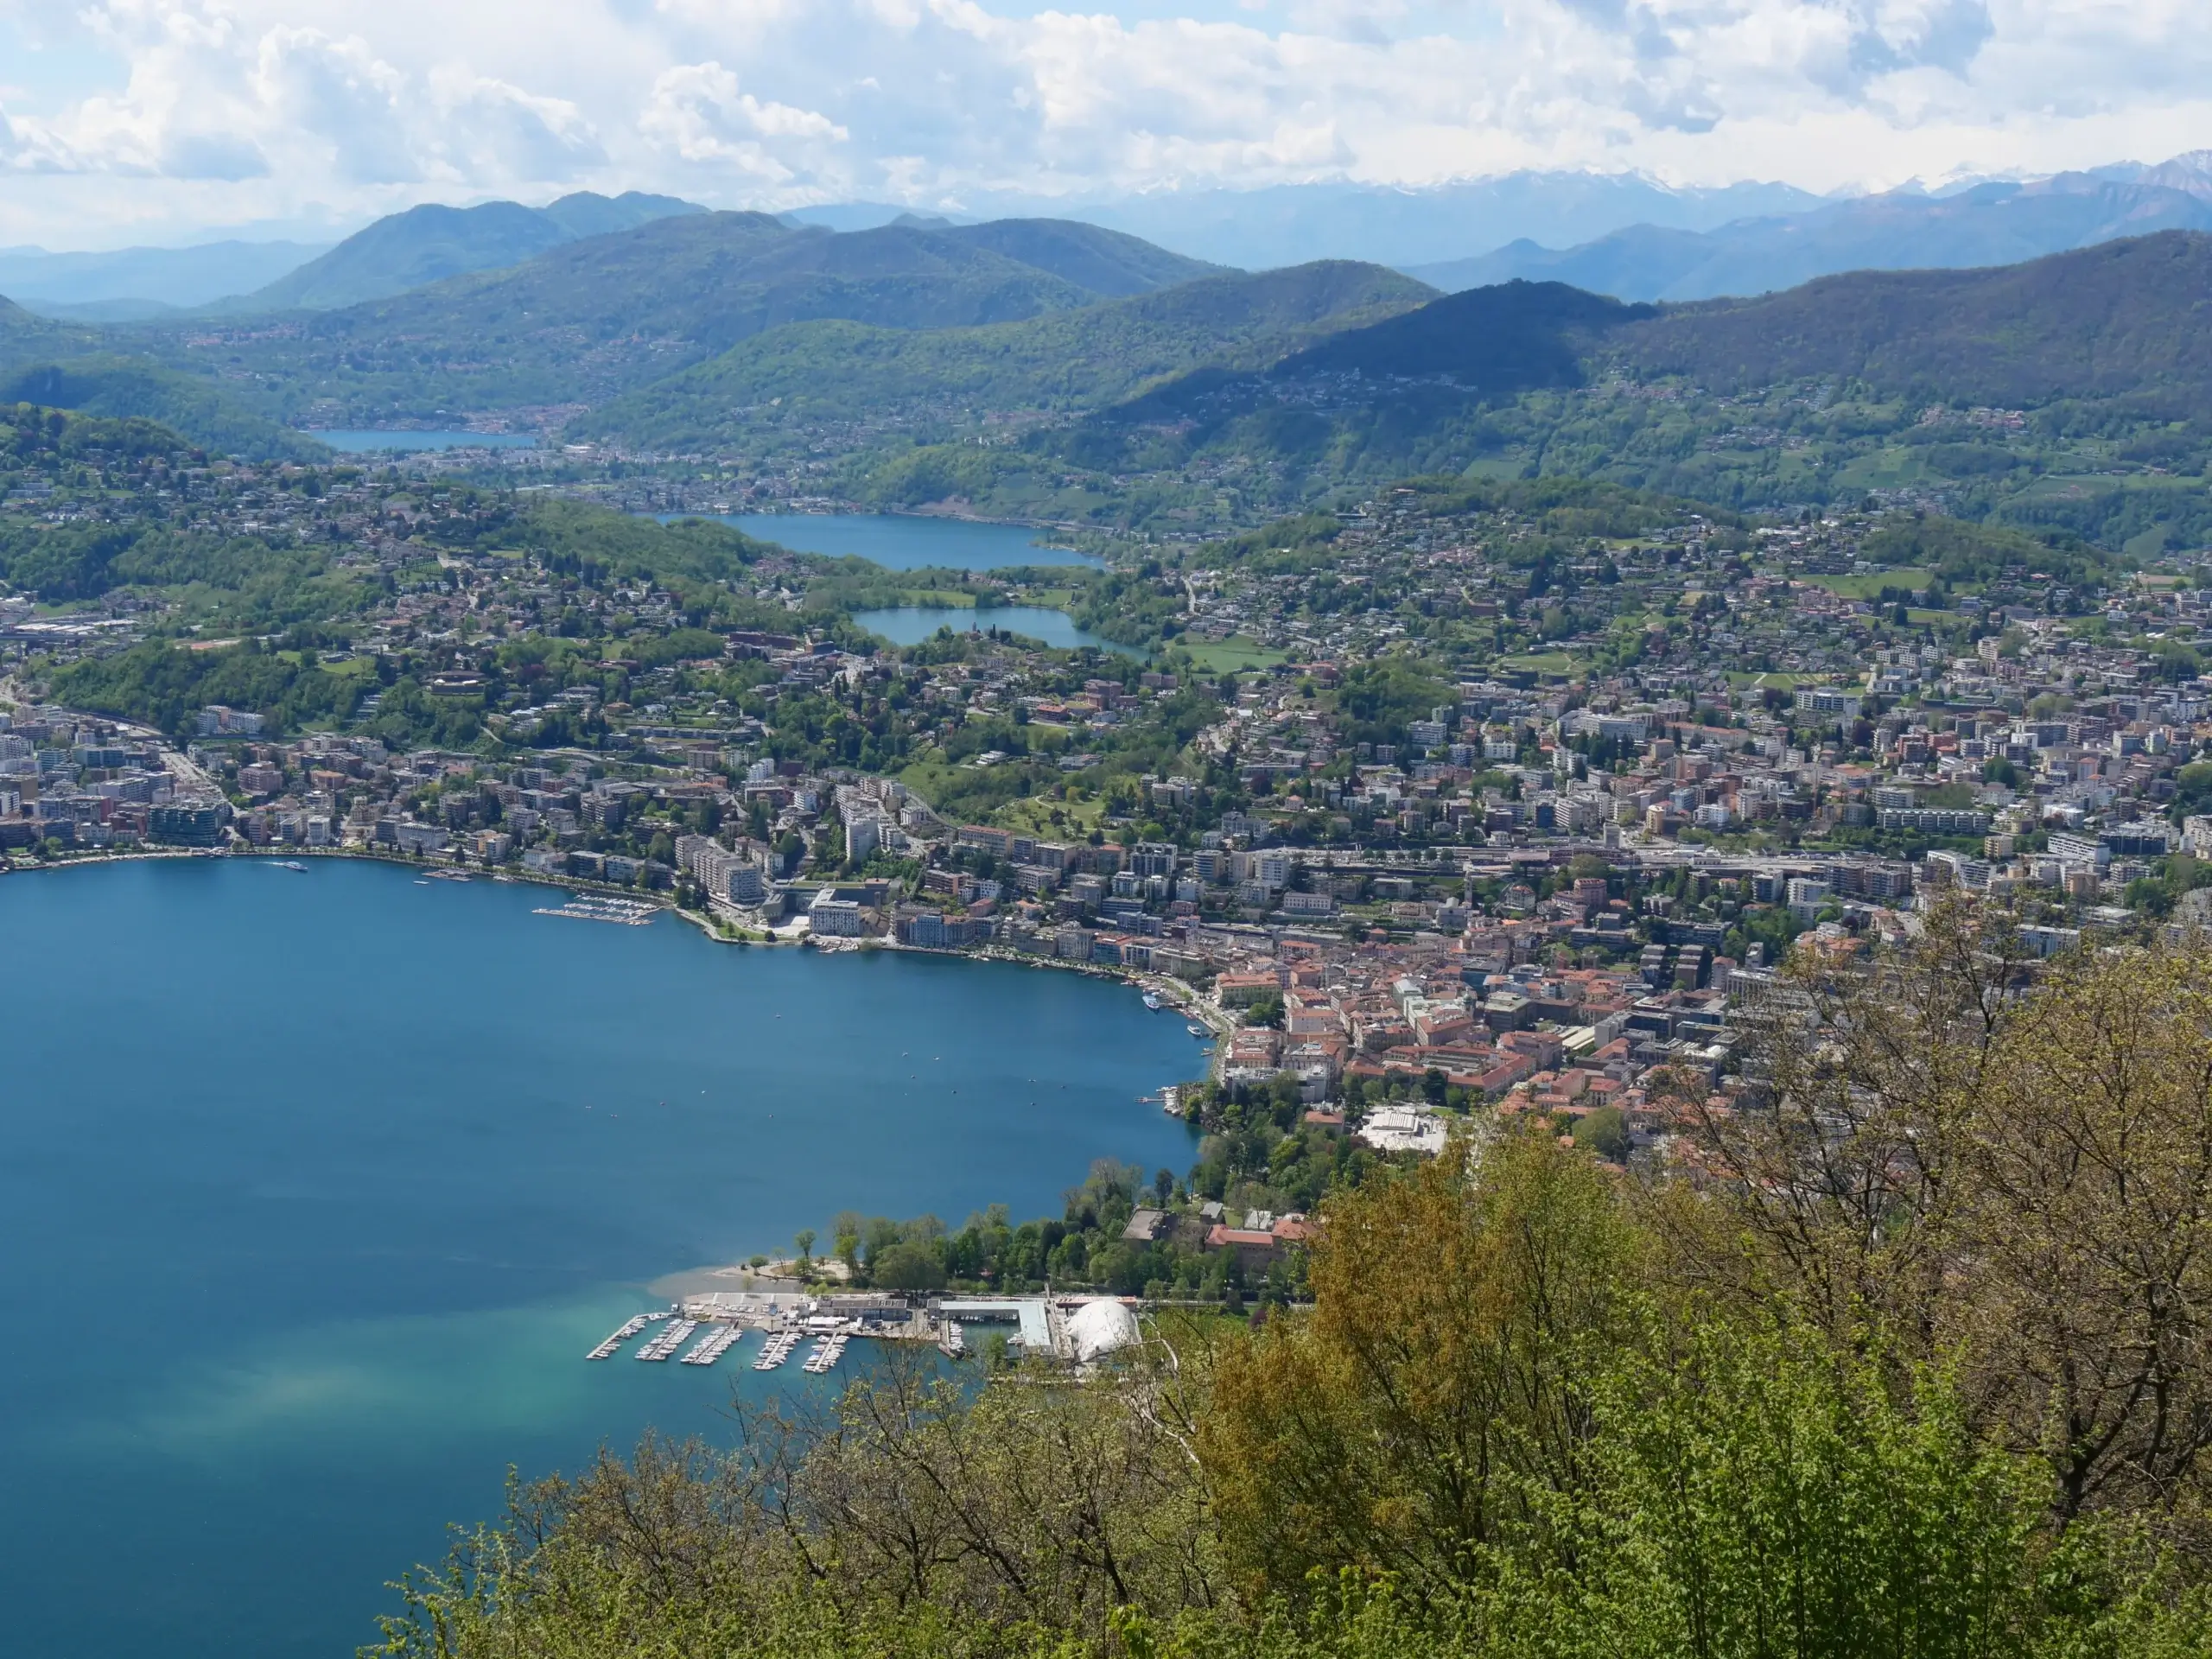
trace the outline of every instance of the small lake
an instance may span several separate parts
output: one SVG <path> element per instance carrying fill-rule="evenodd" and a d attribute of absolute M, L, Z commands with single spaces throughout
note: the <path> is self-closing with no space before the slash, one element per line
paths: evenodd
<path fill-rule="evenodd" d="M 893 514 L 792 514 L 702 515 L 794 550 L 836 557 L 856 556 L 891 569 L 935 568 L 985 569 L 1026 566 L 1080 566 L 1103 569 L 1103 562 L 1068 550 L 1039 545 L 1036 538 L 1051 533 L 1018 525 Z"/>
<path fill-rule="evenodd" d="M 1064 612 L 1037 607 L 1000 607 L 988 608 L 905 607 L 856 612 L 853 619 L 857 625 L 899 645 L 913 645 L 947 626 L 959 632 L 996 627 L 1063 650 L 1088 645 L 1123 656 L 1141 658 L 1146 653 L 1108 640 L 1077 626 Z"/>
<path fill-rule="evenodd" d="M 536 448 L 539 442 L 535 435 L 456 431 L 372 429 L 365 430 L 308 430 L 302 433 L 343 454 L 429 452 L 467 448 Z"/>
<path fill-rule="evenodd" d="M 1205 1069 L 1182 1019 L 1145 1010 L 1135 988 L 1063 972 L 901 952 L 841 953 L 721 946 L 668 914 L 634 929 L 540 916 L 558 890 L 511 883 L 416 882 L 404 868 L 325 859 L 295 874 L 259 858 L 126 863 L 0 879 L 0 933 L 18 963 L 0 1020 L 9 1065 L 0 1109 L 0 1550 L 9 1569 L 10 1647 L 40 1659 L 335 1659 L 372 1640 L 390 1579 L 446 1551 L 448 1524 L 495 1518 L 511 1462 L 526 1477 L 581 1467 L 601 1443 L 626 1450 L 646 1427 L 716 1437 L 730 1393 L 840 1384 L 870 1357 L 862 1342 L 829 1379 L 751 1370 L 756 1336 L 712 1368 L 583 1359 L 669 1274 L 781 1249 L 840 1210 L 946 1219 L 1004 1200 L 1020 1218 L 1049 1213 L 1101 1155 L 1185 1172 L 1195 1151 L 1189 1132 L 1138 1096 Z"/>

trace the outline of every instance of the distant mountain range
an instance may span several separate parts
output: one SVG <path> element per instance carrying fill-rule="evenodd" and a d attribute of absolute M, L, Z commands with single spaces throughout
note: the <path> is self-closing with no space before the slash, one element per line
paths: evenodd
<path fill-rule="evenodd" d="M 578 192 L 538 209 L 501 200 L 464 209 L 429 204 L 382 219 L 276 281 L 232 302 L 229 308 L 239 310 L 331 309 L 388 297 L 465 274 L 518 265 L 564 244 L 636 228 L 664 218 L 704 213 L 706 209 L 678 199 L 632 192 L 613 198 Z"/>
<path fill-rule="evenodd" d="M 1243 190 L 1162 191 L 1096 203 L 992 199 L 988 212 L 1069 217 L 1119 230 L 1225 265 L 1257 270 L 1329 259 L 1364 261 L 1405 268 L 1433 264 L 1522 238 L 1551 245 L 1571 245 L 1637 223 L 1703 232 L 1743 218 L 1795 213 L 1819 207 L 1823 198 L 1788 185 L 1746 181 L 1718 188 L 1674 188 L 1637 174 L 1522 172 L 1489 179 L 1415 188 L 1329 182 Z"/>
<path fill-rule="evenodd" d="M 117 321 L 153 317 L 262 288 L 326 251 L 327 245 L 227 240 L 181 248 L 134 247 L 104 252 L 50 252 L 36 248 L 0 249 L 0 292 L 48 315 L 92 321 Z"/>
<path fill-rule="evenodd" d="M 1948 195 L 1898 192 L 1837 202 L 1798 213 L 1751 217 L 1703 232 L 1652 223 L 1632 226 L 1561 251 L 1522 238 L 1481 257 L 1408 268 L 1410 275 L 1451 292 L 1520 279 L 1557 282 L 1631 301 L 1689 301 L 1780 291 L 1829 274 L 1861 270 L 1964 269 L 2016 264 L 2057 252 L 2167 230 L 2212 231 L 2212 152 L 2198 152 L 2156 167 L 2120 167 L 2024 183 L 1983 183 Z"/>
<path fill-rule="evenodd" d="M 778 216 L 785 228 L 856 234 L 877 230 L 957 231 L 990 223 L 1079 223 L 1151 245 L 1171 270 L 1284 268 L 1329 258 L 1389 264 L 1447 292 L 1519 278 L 1556 281 L 1630 300 L 1689 300 L 1778 290 L 1840 270 L 1991 266 L 2163 229 L 2212 230 L 2212 151 L 2151 165 L 2125 164 L 2030 182 L 1989 182 L 1936 194 L 1908 190 L 1839 201 L 1773 182 L 1677 188 L 1636 174 L 1524 173 L 1417 189 L 1329 182 L 1248 190 L 1163 191 L 1097 202 L 980 196 L 957 215 L 919 214 L 892 204 L 852 203 L 804 208 Z M 333 310 L 409 293 L 460 276 L 515 269 L 565 245 L 708 210 L 675 198 L 631 192 L 613 198 L 585 192 L 536 208 L 505 200 L 464 208 L 427 204 L 378 220 L 328 249 L 288 241 L 79 253 L 0 249 L 0 292 L 43 315 L 88 324 L 161 321 L 181 310 L 226 315 L 287 309 Z"/>

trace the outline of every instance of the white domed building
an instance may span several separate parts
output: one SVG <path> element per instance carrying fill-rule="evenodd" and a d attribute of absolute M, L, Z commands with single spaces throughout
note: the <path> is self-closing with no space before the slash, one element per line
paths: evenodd
<path fill-rule="evenodd" d="M 1079 1363 L 1090 1363 L 1139 1344 L 1141 1336 L 1135 1314 L 1128 1306 L 1117 1300 L 1103 1300 L 1086 1303 L 1068 1318 L 1064 1327 L 1066 1342 L 1074 1359 Z"/>

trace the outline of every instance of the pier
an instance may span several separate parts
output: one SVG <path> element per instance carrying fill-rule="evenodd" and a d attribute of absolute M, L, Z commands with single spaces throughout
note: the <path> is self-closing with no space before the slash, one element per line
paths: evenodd
<path fill-rule="evenodd" d="M 711 1366 L 744 1334 L 741 1327 L 730 1325 L 712 1326 L 681 1358 L 680 1363 L 687 1365 Z"/>
<path fill-rule="evenodd" d="M 652 1322 L 671 1317 L 667 1312 L 657 1312 L 635 1315 L 587 1354 L 588 1360 L 599 1361 L 612 1357 L 624 1344 L 642 1332 Z"/>
<path fill-rule="evenodd" d="M 660 907 L 645 902 L 598 895 L 580 894 L 573 896 L 563 906 L 536 907 L 535 914 L 637 926 L 649 925 Z"/>
<path fill-rule="evenodd" d="M 803 1340 L 803 1333 L 798 1332 L 778 1332 L 771 1334 L 754 1363 L 755 1371 L 772 1371 L 781 1366 Z"/>
<path fill-rule="evenodd" d="M 819 1339 L 814 1351 L 804 1363 L 803 1370 L 809 1375 L 823 1375 L 835 1368 L 841 1359 L 850 1337 L 841 1332 L 824 1336 Z"/>
<path fill-rule="evenodd" d="M 677 1318 L 639 1349 L 634 1357 L 645 1362 L 664 1362 L 675 1353 L 699 1326 L 700 1321 L 687 1318 Z"/>

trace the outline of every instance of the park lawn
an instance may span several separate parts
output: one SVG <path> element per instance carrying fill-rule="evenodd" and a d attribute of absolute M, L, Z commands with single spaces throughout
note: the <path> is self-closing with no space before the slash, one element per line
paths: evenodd
<path fill-rule="evenodd" d="M 1065 802 L 1041 796 L 1032 796 L 1010 802 L 995 815 L 999 826 L 1044 839 L 1082 839 L 1098 826 L 1105 813 L 1105 801 L 1102 798 Z M 1056 810 L 1062 816 L 1057 823 L 1051 815 Z"/>
<path fill-rule="evenodd" d="M 1576 659 L 1567 652 L 1554 652 L 1502 658 L 1498 666 L 1516 671 L 1545 674 L 1568 674 L 1576 669 Z"/>
<path fill-rule="evenodd" d="M 1867 599 L 1874 597 L 1885 588 L 1913 590 L 1925 589 L 1934 580 L 1934 572 L 1916 567 L 1901 567 L 1863 574 L 1810 575 L 1802 578 L 1809 584 L 1819 586 L 1844 598 Z"/>
<path fill-rule="evenodd" d="M 1220 642 L 1198 644 L 1179 639 L 1177 648 L 1187 652 L 1199 670 L 1211 673 L 1269 668 L 1288 660 L 1287 653 L 1258 645 L 1255 642 L 1233 639 Z"/>

